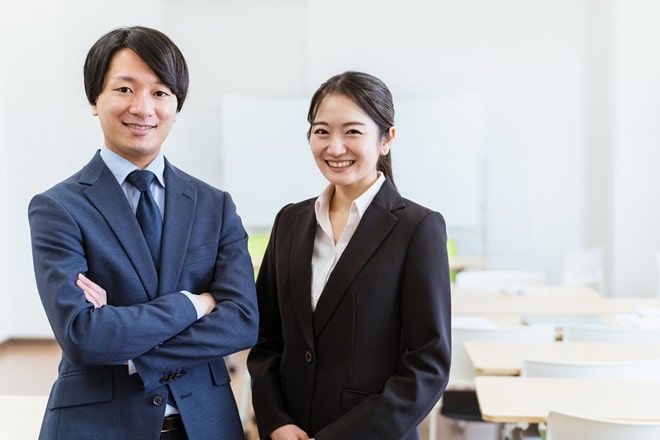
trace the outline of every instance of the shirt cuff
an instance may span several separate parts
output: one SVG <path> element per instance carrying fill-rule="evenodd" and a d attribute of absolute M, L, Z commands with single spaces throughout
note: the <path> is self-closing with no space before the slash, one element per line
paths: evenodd
<path fill-rule="evenodd" d="M 131 375 L 137 373 L 137 370 L 133 361 L 134 360 L 128 360 L 127 364 L 128 366 L 128 374 Z"/>
<path fill-rule="evenodd" d="M 179 292 L 181 293 L 187 297 L 192 303 L 195 308 L 197 316 L 197 319 L 199 319 L 205 315 L 205 307 L 200 302 L 196 295 L 195 295 L 190 292 L 184 290 Z"/>

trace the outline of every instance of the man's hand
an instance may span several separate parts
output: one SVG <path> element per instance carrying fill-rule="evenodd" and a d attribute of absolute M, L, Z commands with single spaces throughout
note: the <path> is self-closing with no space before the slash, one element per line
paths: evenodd
<path fill-rule="evenodd" d="M 276 429 L 272 432 L 270 436 L 272 440 L 310 440 L 307 434 L 297 426 L 292 424 L 288 424 L 280 427 Z"/>
<path fill-rule="evenodd" d="M 198 297 L 200 301 L 204 306 L 205 310 L 205 315 L 209 314 L 215 308 L 217 303 L 216 302 L 213 296 L 209 292 L 205 292 L 200 294 L 199 293 Z"/>
<path fill-rule="evenodd" d="M 99 308 L 107 304 L 107 298 L 106 291 L 100 286 L 89 279 L 81 273 L 77 276 L 76 284 L 84 293 L 85 297 L 87 301 L 94 305 L 95 308 Z"/>

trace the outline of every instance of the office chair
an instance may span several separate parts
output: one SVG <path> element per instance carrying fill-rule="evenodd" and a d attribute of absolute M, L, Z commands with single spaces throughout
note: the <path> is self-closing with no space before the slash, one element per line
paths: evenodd
<path fill-rule="evenodd" d="M 604 288 L 603 253 L 601 248 L 586 248 L 584 249 L 578 249 L 567 252 L 564 258 L 563 267 L 563 280 L 564 284 L 574 286 L 588 286 L 596 288 L 598 291 L 603 292 Z"/>
<path fill-rule="evenodd" d="M 525 326 L 485 328 L 459 327 L 452 328 L 452 359 L 448 387 L 431 414 L 431 421 L 439 414 L 454 420 L 461 425 L 471 422 L 488 423 L 482 419 L 474 386 L 475 370 L 463 346 L 464 342 L 474 340 L 541 341 L 555 341 L 556 331 L 553 325 L 532 325 Z M 435 440 L 435 423 L 431 423 L 429 440 Z M 500 430 L 502 426 L 498 426 L 497 439 L 501 436 Z"/>
<path fill-rule="evenodd" d="M 462 288 L 478 288 L 494 292 L 502 292 L 524 290 L 525 288 L 541 286 L 545 283 L 545 276 L 542 272 L 532 271 L 506 270 L 464 270 L 456 274 L 455 286 Z"/>
<path fill-rule="evenodd" d="M 635 342 L 656 342 L 660 343 L 660 329 L 645 329 L 621 327 L 602 325 L 568 325 L 563 328 L 563 341 L 606 341 Z"/>
<path fill-rule="evenodd" d="M 655 440 L 660 439 L 660 422 L 638 422 L 602 419 L 569 414 L 555 411 L 551 411 L 548 416 L 546 436 L 545 440 L 620 440 L 624 439 L 645 440 Z"/>
<path fill-rule="evenodd" d="M 596 362 L 563 362 L 557 361 L 535 360 L 528 359 L 523 361 L 521 372 L 521 376 L 526 377 L 564 377 L 568 378 L 572 377 L 581 378 L 635 380 L 660 380 L 660 359 L 651 359 L 620 361 Z"/>

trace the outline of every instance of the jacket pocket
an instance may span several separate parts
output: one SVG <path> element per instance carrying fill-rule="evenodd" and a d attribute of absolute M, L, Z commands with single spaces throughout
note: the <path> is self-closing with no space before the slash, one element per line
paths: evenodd
<path fill-rule="evenodd" d="M 51 394 L 50 409 L 60 408 L 109 401 L 112 399 L 112 371 L 105 369 L 70 373 L 59 377 L 55 383 Z"/>
<path fill-rule="evenodd" d="M 213 261 L 217 258 L 217 244 L 210 243 L 202 246 L 191 247 L 187 249 L 186 254 L 184 261 L 184 266 L 200 263 L 200 262 Z"/>
<path fill-rule="evenodd" d="M 360 403 L 366 398 L 373 394 L 372 393 L 356 390 L 349 389 L 345 389 L 342 393 L 341 400 L 341 408 L 344 413 L 348 412 Z"/>
<path fill-rule="evenodd" d="M 220 361 L 214 361 L 208 364 L 210 369 L 213 382 L 215 386 L 224 385 L 230 383 L 230 377 L 223 359 Z"/>

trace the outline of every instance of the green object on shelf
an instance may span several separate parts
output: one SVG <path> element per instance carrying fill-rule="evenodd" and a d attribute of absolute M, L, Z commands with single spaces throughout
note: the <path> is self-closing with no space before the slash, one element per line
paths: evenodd
<path fill-rule="evenodd" d="M 448 239 L 447 242 L 447 250 L 448 256 L 455 256 L 457 251 L 456 241 L 452 239 Z M 451 283 L 455 282 L 456 275 L 456 271 L 454 270 L 450 270 L 450 279 Z"/>
<path fill-rule="evenodd" d="M 250 234 L 248 240 L 248 251 L 253 261 L 261 261 L 265 252 L 268 243 L 269 237 L 269 233 L 259 233 L 255 234 Z"/>
<path fill-rule="evenodd" d="M 253 234 L 249 234 L 248 241 L 248 251 L 250 255 L 252 262 L 254 266 L 255 274 L 255 279 L 257 274 L 267 246 L 269 239 L 269 233 L 255 233 Z"/>
<path fill-rule="evenodd" d="M 456 243 L 453 239 L 448 239 L 447 242 L 447 251 L 449 256 L 453 256 L 456 255 L 457 248 Z"/>

